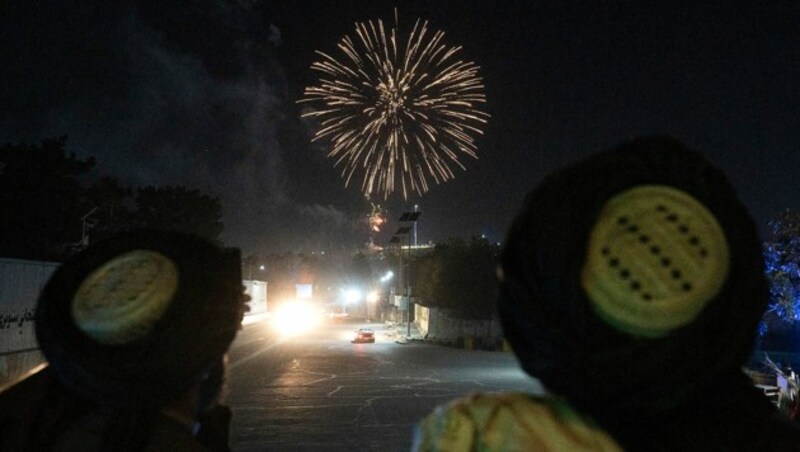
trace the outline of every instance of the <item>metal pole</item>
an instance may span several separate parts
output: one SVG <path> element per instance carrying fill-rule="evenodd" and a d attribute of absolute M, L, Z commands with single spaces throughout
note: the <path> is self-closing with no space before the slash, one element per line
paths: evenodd
<path fill-rule="evenodd" d="M 397 243 L 398 265 L 398 269 L 397 290 L 395 295 L 401 295 L 401 301 L 402 299 L 403 275 L 402 248 L 401 243 L 398 239 Z M 402 316 L 396 316 L 395 320 L 399 323 L 402 322 Z M 395 314 L 398 311 L 401 306 L 395 306 Z"/>
<path fill-rule="evenodd" d="M 412 307 L 411 296 L 411 238 L 409 235 L 408 258 L 408 266 L 407 289 L 406 293 L 407 297 L 407 316 L 408 320 L 407 325 L 407 337 L 410 337 L 411 317 L 411 309 Z M 413 223 L 416 225 L 416 222 Z"/>
<path fill-rule="evenodd" d="M 414 244 L 415 248 L 418 244 L 417 241 L 417 222 L 415 221 L 414 220 L 413 225 L 414 240 Z M 418 206 L 416 203 L 414 206 L 414 212 L 418 212 Z"/>

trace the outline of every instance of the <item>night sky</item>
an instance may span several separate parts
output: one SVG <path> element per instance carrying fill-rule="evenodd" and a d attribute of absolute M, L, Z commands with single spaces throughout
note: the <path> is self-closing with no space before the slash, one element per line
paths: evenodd
<path fill-rule="evenodd" d="M 655 9 L 650 2 L 596 2 L 543 7 L 541 2 L 363 1 L 300 0 L 279 2 L 181 2 L 145 1 L 123 7 L 110 2 L 28 2 L 0 7 L 0 143 L 39 143 L 43 138 L 69 134 L 69 150 L 98 159 L 95 175 L 114 175 L 128 185 L 186 185 L 221 197 L 225 211 L 225 242 L 249 252 L 308 251 L 364 243 L 369 235 L 365 219 L 371 208 L 356 184 L 346 189 L 323 144 L 310 144 L 313 123 L 300 118 L 301 107 L 295 103 L 316 76 L 309 68 L 317 50 L 333 53 L 340 38 L 353 32 L 355 22 L 381 18 L 392 23 L 397 5 L 401 27 L 410 27 L 418 17 L 429 20 L 431 28 L 445 30 L 447 44 L 463 46 L 462 56 L 481 66 L 491 118 L 479 143 L 479 160 L 463 160 L 468 170 L 420 197 L 376 199 L 394 220 L 416 203 L 420 206 L 419 240 L 424 241 L 480 235 L 499 242 L 526 194 L 551 170 L 639 135 L 670 134 L 702 152 L 727 173 L 760 224 L 783 208 L 800 208 L 800 6 L 765 6 L 744 9 L 666 6 Z M 376 240 L 383 245 L 398 226 L 395 222 Z"/>

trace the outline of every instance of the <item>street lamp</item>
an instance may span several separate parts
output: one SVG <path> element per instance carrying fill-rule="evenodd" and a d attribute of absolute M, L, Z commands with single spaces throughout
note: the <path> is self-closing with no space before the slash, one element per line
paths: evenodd
<path fill-rule="evenodd" d="M 394 294 L 398 294 L 402 293 L 403 281 L 403 272 L 402 251 L 402 247 L 400 244 L 401 236 L 408 233 L 408 227 L 400 227 L 391 239 L 389 243 L 397 245 L 398 267 L 398 278 L 396 286 L 397 290 L 393 291 Z M 406 304 L 406 310 L 407 312 L 407 302 Z M 408 316 L 408 311 L 405 315 Z"/>
<path fill-rule="evenodd" d="M 411 299 L 411 236 L 408 235 L 408 258 L 409 262 L 408 267 L 409 267 L 408 271 L 406 295 L 408 301 L 407 304 L 407 336 L 410 337 L 411 315 L 412 304 Z M 412 223 L 415 231 L 416 232 L 416 223 L 421 214 L 422 213 L 417 210 L 419 206 L 415 205 L 415 211 L 411 212 L 405 212 L 399 217 L 399 222 Z M 400 227 L 396 235 L 409 234 L 411 228 L 407 226 Z M 415 234 L 415 243 L 416 241 L 416 233 Z"/>
<path fill-rule="evenodd" d="M 247 264 L 247 280 L 252 280 L 253 267 L 258 260 L 255 255 L 250 255 L 244 259 L 244 264 Z M 262 263 L 258 265 L 257 270 L 262 271 L 262 272 L 266 270 L 266 265 Z"/>
<path fill-rule="evenodd" d="M 414 247 L 415 245 L 415 248 L 418 244 L 417 239 L 417 226 L 416 217 L 413 223 Z M 414 212 L 417 213 L 419 212 L 419 207 L 416 203 L 414 206 Z M 419 216 L 418 214 L 417 217 Z"/>

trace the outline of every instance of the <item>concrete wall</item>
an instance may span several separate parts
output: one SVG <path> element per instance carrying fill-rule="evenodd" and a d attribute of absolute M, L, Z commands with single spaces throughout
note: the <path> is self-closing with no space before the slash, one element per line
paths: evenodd
<path fill-rule="evenodd" d="M 54 263 L 11 259 L 0 259 L 0 389 L 45 361 L 39 350 L 35 337 L 34 324 L 35 306 L 40 293 L 46 282 L 59 264 Z"/>
<path fill-rule="evenodd" d="M 468 320 L 456 318 L 451 310 L 427 307 L 417 304 L 415 308 L 415 323 L 422 336 L 429 340 L 448 342 L 456 342 L 465 338 L 480 339 L 485 343 L 500 341 L 503 335 L 500 323 L 497 319 L 487 320 Z"/>

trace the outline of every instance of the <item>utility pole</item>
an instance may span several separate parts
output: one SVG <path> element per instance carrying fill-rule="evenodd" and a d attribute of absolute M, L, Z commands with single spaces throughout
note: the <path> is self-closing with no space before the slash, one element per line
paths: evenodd
<path fill-rule="evenodd" d="M 411 315 L 412 304 L 411 301 L 411 262 L 411 237 L 409 234 L 408 241 L 408 267 L 407 288 L 406 292 L 408 301 L 407 319 L 407 337 L 410 337 Z M 416 221 L 413 226 L 416 230 Z"/>
<path fill-rule="evenodd" d="M 415 248 L 418 244 L 417 239 L 417 223 L 415 220 L 413 223 L 414 244 Z M 414 206 L 414 212 L 416 213 L 420 212 L 418 210 L 418 206 L 416 203 Z"/>
<path fill-rule="evenodd" d="M 411 315 L 411 310 L 413 306 L 411 299 L 411 273 L 412 259 L 411 255 L 412 249 L 411 240 L 411 236 L 409 233 L 408 240 L 408 266 L 406 291 L 407 303 L 407 337 L 410 337 Z M 414 241 L 416 244 L 416 222 L 421 214 L 418 210 L 418 205 L 414 205 L 415 209 L 413 212 L 404 212 L 399 219 L 399 222 L 412 223 L 414 231 Z M 410 229 L 407 225 L 399 229 L 397 235 L 408 234 Z"/>

